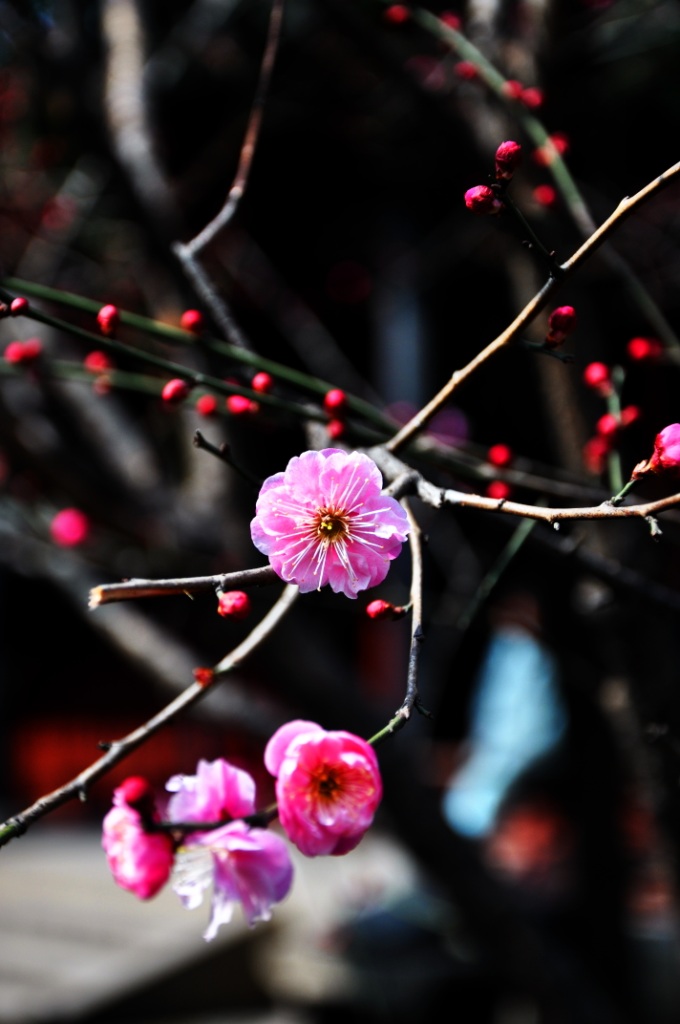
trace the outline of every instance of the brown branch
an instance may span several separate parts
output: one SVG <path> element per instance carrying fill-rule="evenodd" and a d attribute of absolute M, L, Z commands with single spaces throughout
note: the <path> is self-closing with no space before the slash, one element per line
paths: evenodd
<path fill-rule="evenodd" d="M 235 589 L 266 585 L 277 582 L 279 578 L 270 566 L 265 566 L 231 573 L 207 576 L 158 580 L 134 579 L 118 583 L 102 584 L 91 589 L 88 602 L 90 609 L 113 601 L 183 594 L 187 595 L 217 589 Z"/>

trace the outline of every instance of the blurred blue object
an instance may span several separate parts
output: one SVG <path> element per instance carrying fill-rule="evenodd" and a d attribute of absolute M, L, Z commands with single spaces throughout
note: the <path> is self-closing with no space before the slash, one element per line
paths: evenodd
<path fill-rule="evenodd" d="M 515 625 L 504 625 L 494 629 L 476 681 L 476 690 L 471 709 L 470 751 L 466 760 L 453 776 L 443 798 L 443 816 L 454 830 L 471 838 L 482 837 L 492 828 L 500 805 L 509 787 L 536 759 L 550 751 L 558 742 L 566 729 L 567 715 L 559 690 L 557 664 L 552 654 L 533 633 Z"/>

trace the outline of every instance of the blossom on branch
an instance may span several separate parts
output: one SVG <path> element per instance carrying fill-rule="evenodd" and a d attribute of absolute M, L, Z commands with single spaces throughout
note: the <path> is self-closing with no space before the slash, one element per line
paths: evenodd
<path fill-rule="evenodd" d="M 382 479 L 378 466 L 365 454 L 328 448 L 320 451 L 308 451 L 291 459 L 285 471 L 269 477 L 261 488 L 251 526 L 251 535 L 255 547 L 268 556 L 273 569 L 285 582 L 296 583 L 304 594 L 329 584 L 334 592 L 356 599 L 358 592 L 382 583 L 388 572 L 390 562 L 399 555 L 409 529 L 406 514 L 396 499 L 381 494 Z"/>
<path fill-rule="evenodd" d="M 373 749 L 365 740 L 346 731 L 326 731 L 319 724 L 297 719 L 281 727 L 270 739 L 265 749 L 265 765 L 270 773 L 276 777 L 276 795 L 280 822 L 289 838 L 305 856 L 345 854 L 355 848 L 371 824 L 382 796 L 382 784 L 377 758 Z"/>
<path fill-rule="evenodd" d="M 255 782 L 248 773 L 221 758 L 211 762 L 199 760 L 196 776 L 178 775 L 171 778 L 165 786 L 173 794 L 168 805 L 169 820 L 184 825 L 191 822 L 207 824 L 225 820 L 223 827 L 187 833 L 177 853 L 172 887 L 186 908 L 193 909 L 201 904 L 206 890 L 212 887 L 211 921 L 203 937 L 207 940 L 214 938 L 220 925 L 230 921 L 236 904 L 240 903 L 249 926 L 271 919 L 271 907 L 287 895 L 292 884 L 293 870 L 286 844 L 281 837 L 263 828 L 251 827 L 241 819 L 255 813 Z"/>
<path fill-rule="evenodd" d="M 104 818 L 102 843 L 110 869 L 117 884 L 143 900 L 149 899 L 157 893 L 169 878 L 174 858 L 174 844 L 169 834 L 146 831 L 142 814 L 138 806 L 139 799 L 130 800 L 130 788 L 125 784 L 132 780 L 126 781 L 114 791 L 112 808 Z M 138 786 L 133 791 L 138 795 Z"/>
<path fill-rule="evenodd" d="M 680 423 L 675 423 L 667 426 L 657 434 L 654 443 L 654 450 L 650 458 L 639 463 L 635 466 L 631 478 L 636 479 L 648 473 L 672 472 L 676 475 L 680 474 Z"/>

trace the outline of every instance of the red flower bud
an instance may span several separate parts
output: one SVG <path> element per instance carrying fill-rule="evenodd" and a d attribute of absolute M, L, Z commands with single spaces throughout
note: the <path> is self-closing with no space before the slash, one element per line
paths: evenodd
<path fill-rule="evenodd" d="M 587 441 L 583 447 L 582 454 L 583 462 L 586 469 L 594 475 L 599 475 L 604 471 L 608 456 L 611 450 L 611 445 L 609 439 L 601 435 L 596 435 Z"/>
<path fill-rule="evenodd" d="M 610 439 L 614 438 L 621 426 L 619 419 L 613 413 L 606 413 L 599 418 L 596 424 L 596 430 L 598 435 L 605 438 Z"/>
<path fill-rule="evenodd" d="M 576 312 L 572 306 L 564 305 L 553 310 L 549 317 L 545 343 L 550 347 L 558 347 L 575 328 L 577 323 Z"/>
<path fill-rule="evenodd" d="M 544 91 L 537 87 L 527 87 L 529 88 L 523 89 L 519 98 L 523 105 L 529 109 L 538 109 L 544 104 Z"/>
<path fill-rule="evenodd" d="M 645 337 L 635 337 L 630 339 L 627 345 L 627 353 L 630 359 L 634 361 L 653 361 L 659 357 L 663 352 L 663 345 L 658 339 Z"/>
<path fill-rule="evenodd" d="M 596 361 L 587 365 L 583 374 L 583 380 L 586 386 L 596 391 L 605 397 L 612 392 L 612 386 L 609 366 L 601 362 Z"/>
<path fill-rule="evenodd" d="M 634 479 L 648 472 L 668 472 L 674 475 L 680 474 L 680 422 L 669 425 L 657 434 L 654 443 L 654 450 L 650 459 L 639 463 L 635 468 L 632 475 Z"/>
<path fill-rule="evenodd" d="M 272 376 L 266 372 L 262 371 L 255 374 L 251 382 L 251 388 L 259 393 L 267 394 L 271 391 L 274 382 Z"/>
<path fill-rule="evenodd" d="M 90 523 L 88 518 L 83 512 L 76 508 L 64 508 L 53 517 L 50 526 L 50 532 L 53 542 L 62 547 L 74 547 L 84 543 L 90 532 Z"/>
<path fill-rule="evenodd" d="M 533 152 L 533 158 L 536 163 L 541 166 L 549 166 L 557 156 L 564 154 L 569 149 L 569 140 L 565 133 L 558 132 L 550 135 L 544 144 Z"/>
<path fill-rule="evenodd" d="M 118 788 L 118 792 L 127 805 L 142 812 L 154 811 L 154 789 L 148 780 L 141 776 L 130 776 L 124 780 Z"/>
<path fill-rule="evenodd" d="M 28 311 L 29 305 L 28 300 L 24 297 L 16 297 L 11 301 L 9 309 L 10 309 L 10 315 L 17 316 L 25 313 Z"/>
<path fill-rule="evenodd" d="M 336 388 L 328 391 L 324 396 L 323 403 L 325 410 L 330 414 L 336 416 L 343 413 L 347 406 L 347 397 L 345 393 L 342 389 Z"/>
<path fill-rule="evenodd" d="M 486 495 L 491 498 L 499 500 L 506 500 L 511 495 L 511 489 L 509 485 L 503 481 L 497 480 L 491 482 L 486 489 Z"/>
<path fill-rule="evenodd" d="M 441 22 L 448 27 L 457 31 L 461 29 L 462 25 L 462 19 L 456 14 L 450 11 L 446 11 L 441 13 L 439 17 Z"/>
<path fill-rule="evenodd" d="M 406 609 L 402 606 L 396 606 L 386 600 L 380 599 L 375 599 L 367 605 L 365 611 L 367 616 L 374 620 L 396 620 L 403 617 L 406 613 Z"/>
<path fill-rule="evenodd" d="M 501 143 L 498 147 L 495 154 L 495 170 L 496 178 L 500 180 L 510 180 L 513 176 L 514 172 L 520 164 L 522 159 L 522 147 L 516 141 L 508 140 Z"/>
<path fill-rule="evenodd" d="M 632 405 L 624 407 L 621 411 L 621 415 L 620 417 L 622 426 L 626 427 L 637 421 L 642 415 L 639 407 Z"/>
<path fill-rule="evenodd" d="M 519 80 L 509 79 L 504 82 L 501 87 L 501 91 L 504 96 L 510 99 L 519 100 L 523 94 L 524 88 L 523 84 Z"/>
<path fill-rule="evenodd" d="M 535 187 L 532 192 L 535 201 L 540 205 L 548 208 L 555 206 L 558 200 L 557 190 L 551 185 L 547 184 L 543 184 Z"/>
<path fill-rule="evenodd" d="M 464 60 L 456 63 L 454 67 L 454 72 L 456 76 L 462 80 L 466 81 L 475 80 L 478 76 L 478 70 L 475 64 L 469 61 Z"/>
<path fill-rule="evenodd" d="M 172 405 L 181 403 L 188 395 L 191 389 L 189 384 L 185 381 L 176 377 L 167 382 L 162 389 L 161 396 L 164 402 Z"/>
<path fill-rule="evenodd" d="M 493 445 L 488 449 L 487 456 L 487 461 L 492 465 L 499 467 L 503 467 L 509 465 L 512 461 L 514 457 L 514 453 L 510 447 L 502 443 Z"/>
<path fill-rule="evenodd" d="M 244 619 L 250 614 L 251 608 L 251 602 L 249 596 L 243 591 L 233 590 L 235 591 L 221 592 L 218 593 L 218 612 L 221 616 L 240 620 Z"/>
<path fill-rule="evenodd" d="M 346 433 L 346 425 L 344 421 L 340 419 L 331 419 L 328 423 L 326 428 L 328 434 L 331 439 L 339 439 Z"/>
<path fill-rule="evenodd" d="M 83 365 L 89 372 L 97 374 L 103 373 L 113 368 L 113 362 L 107 353 L 99 350 L 93 350 L 84 357 Z"/>
<path fill-rule="evenodd" d="M 4 357 L 7 362 L 14 364 L 29 364 L 34 362 L 38 359 L 42 352 L 42 344 L 39 339 L 35 338 L 24 341 L 14 341 L 9 343 L 5 349 L 4 353 Z"/>
<path fill-rule="evenodd" d="M 238 394 L 234 394 L 227 397 L 225 404 L 229 412 L 234 415 L 253 414 L 259 410 L 259 405 L 246 396 Z"/>
<path fill-rule="evenodd" d="M 201 332 L 204 326 L 204 316 L 199 310 L 193 309 L 188 309 L 183 312 L 180 319 L 180 325 L 182 329 L 197 334 Z"/>
<path fill-rule="evenodd" d="M 473 212 L 477 214 L 488 215 L 498 214 L 503 208 L 503 203 L 498 198 L 495 192 L 490 186 L 484 185 L 479 185 L 466 190 L 464 198 L 466 207 Z"/>
<path fill-rule="evenodd" d="M 217 400 L 215 396 L 211 394 L 203 394 L 197 400 L 195 406 L 196 410 L 200 415 L 208 417 L 214 415 L 217 410 Z"/>
<path fill-rule="evenodd" d="M 386 21 L 391 24 L 402 24 L 409 20 L 410 16 L 409 8 L 405 5 L 401 4 L 393 4 L 385 9 L 383 16 Z"/>
<path fill-rule="evenodd" d="M 108 304 L 100 308 L 97 317 L 97 321 L 101 330 L 104 335 L 109 336 L 113 335 L 120 320 L 120 313 L 118 308 L 112 304 Z"/>

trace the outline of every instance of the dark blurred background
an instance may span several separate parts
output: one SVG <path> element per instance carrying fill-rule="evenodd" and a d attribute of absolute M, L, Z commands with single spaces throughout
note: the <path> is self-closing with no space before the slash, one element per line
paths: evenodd
<path fill-rule="evenodd" d="M 474 510 L 435 510 L 413 503 L 426 538 L 421 696 L 428 711 L 380 749 L 387 790 L 378 826 L 412 856 L 428 881 L 412 898 L 421 909 L 447 907 L 445 916 L 377 907 L 349 922 L 338 947 L 357 973 L 365 996 L 314 1007 L 319 1018 L 432 1019 L 442 998 L 461 1021 L 670 1024 L 679 1018 L 676 886 L 680 848 L 679 514 L 665 512 L 657 539 L 640 521 L 537 525 L 484 600 L 477 598 L 520 521 Z M 201 263 L 245 342 L 254 352 L 333 383 L 403 421 L 500 332 L 544 283 L 545 270 L 511 219 L 474 216 L 463 203 L 465 189 L 491 179 L 496 145 L 515 138 L 525 151 L 511 194 L 546 247 L 564 261 L 584 242 L 584 232 L 561 196 L 535 190 L 552 184 L 514 107 L 462 72 L 459 56 L 414 19 L 372 0 L 288 0 L 251 173 L 236 216 L 201 255 Z M 202 418 L 192 400 L 171 409 L 153 392 L 97 389 L 49 372 L 59 360 L 79 364 L 93 346 L 84 339 L 25 318 L 0 320 L 0 343 L 40 337 L 43 370 L 5 368 L 0 379 L 0 757 L 0 805 L 7 817 L 68 780 L 98 756 L 97 743 L 130 731 L 191 682 L 194 667 L 215 665 L 275 600 L 271 587 L 253 591 L 254 614 L 247 624 L 222 620 L 212 596 L 172 597 L 87 609 L 89 588 L 119 579 L 200 576 L 263 564 L 248 535 L 256 491 L 246 480 L 191 442 L 197 428 L 261 479 L 312 443 L 302 423 L 263 406 L 257 416 Z M 268 2 L 62 2 L 0 4 L 0 281 L 19 278 L 178 326 L 184 309 L 198 308 L 216 338 L 225 333 L 174 253 L 220 211 L 236 172 L 267 38 Z M 495 474 L 508 482 L 511 496 L 542 505 L 592 505 L 613 494 L 605 467 L 583 458 L 607 402 L 582 382 L 587 363 L 603 360 L 622 380 L 622 403 L 641 412 L 616 442 L 624 475 L 651 453 L 655 433 L 678 417 L 680 191 L 674 182 L 621 223 L 609 242 L 563 285 L 554 304 L 573 304 L 579 321 L 563 362 L 516 343 L 489 360 L 458 392 L 428 433 L 438 455 L 414 455 L 413 463 L 440 485 L 483 491 Z M 672 0 L 471 1 L 427 6 L 432 14 L 458 14 L 466 34 L 506 77 L 542 91 L 533 116 L 568 140 L 564 159 L 596 224 L 679 158 L 680 5 Z M 230 681 L 54 818 L 97 828 L 117 780 L 141 770 L 158 782 L 206 757 L 226 756 L 255 772 L 266 796 L 261 749 L 276 725 L 298 715 L 369 736 L 384 724 L 404 697 L 409 622 L 372 622 L 363 612 L 370 597 L 407 602 L 410 566 L 404 553 L 381 588 L 352 602 L 327 592 L 308 595 Z M 254 371 L 199 345 L 186 350 L 122 327 L 117 337 L 247 387 Z M 89 517 L 88 537 L 75 547 L 55 542 L 49 528 L 59 509 L 76 507 Z M 97 332 L 93 314 L 32 298 L 34 306 Z M 663 338 L 663 356 L 634 362 L 626 345 L 635 336 Z M 513 449 L 512 472 L 490 470 L 483 453 L 499 442 Z M 640 500 L 673 492 L 674 482 L 655 478 L 634 492 Z M 341 442 L 361 446 L 368 436 L 358 416 Z M 541 342 L 548 312 L 538 317 L 524 341 Z M 500 1012 L 514 997 L 524 999 L 524 1016 Z M 300 398 L 292 385 L 276 382 L 281 397 Z"/>

